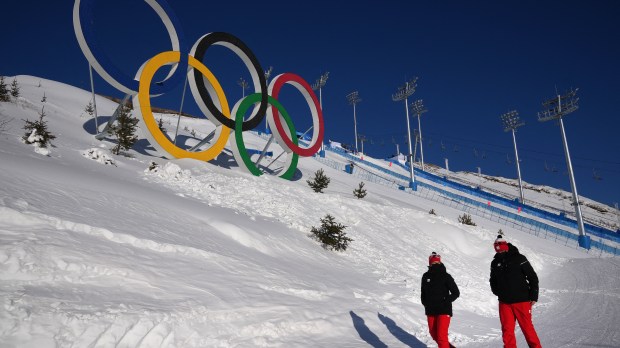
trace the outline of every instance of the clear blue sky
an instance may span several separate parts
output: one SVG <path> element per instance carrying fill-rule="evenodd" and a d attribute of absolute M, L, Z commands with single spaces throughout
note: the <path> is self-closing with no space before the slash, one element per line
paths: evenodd
<path fill-rule="evenodd" d="M 346 100 L 347 94 L 357 89 L 363 101 L 357 105 L 358 132 L 373 140 L 364 144 L 365 152 L 374 157 L 386 157 L 396 152 L 395 141 L 405 148 L 406 127 L 404 102 L 394 103 L 390 97 L 405 81 L 415 76 L 419 77 L 417 91 L 409 100 L 422 99 L 429 111 L 422 118 L 425 161 L 443 166 L 444 158 L 448 158 L 451 170 L 476 171 L 479 166 L 485 174 L 515 178 L 517 169 L 505 159 L 514 155 L 511 136 L 503 131 L 499 116 L 515 108 L 526 125 L 517 132 L 524 181 L 570 190 L 559 128 L 554 122 L 539 123 L 535 114 L 542 109 L 541 102 L 572 88 L 579 87 L 580 109 L 564 119 L 580 194 L 610 204 L 620 201 L 619 111 L 620 83 L 620 1 L 480 1 L 475 3 L 459 1 L 267 1 L 263 2 L 178 0 L 169 2 L 181 23 L 190 47 L 203 34 L 215 31 L 225 31 L 237 36 L 251 48 L 265 69 L 273 65 L 275 73 L 294 72 L 313 84 L 322 72 L 330 71 L 329 79 L 323 90 L 323 105 L 327 138 L 354 144 L 353 110 Z M 88 88 L 88 65 L 76 42 L 72 24 L 73 1 L 45 1 L 24 0 L 6 2 L 2 7 L 4 32 L 0 57 L 0 74 L 9 76 L 21 74 L 34 75 Z M 99 44 L 121 70 L 132 76 L 143 61 L 169 48 L 169 40 L 162 24 L 147 4 L 138 0 L 107 0 L 96 3 L 95 24 Z M 249 78 L 247 70 L 237 58 L 223 47 L 208 52 L 206 63 L 221 81 L 232 104 L 241 97 L 241 88 L 235 83 L 240 77 Z M 281 101 L 293 115 L 297 129 L 310 127 L 310 117 L 295 93 L 282 94 Z M 179 109 L 182 87 L 152 102 L 156 105 Z M 95 82 L 98 93 L 123 97 L 98 77 Z M 199 113 L 191 99 L 184 108 L 188 112 Z M 545 161 L 548 168 L 557 168 L 557 172 L 545 171 Z M 412 119 L 412 130 L 417 127 L 416 119 Z M 603 180 L 594 180 L 594 172 Z"/>

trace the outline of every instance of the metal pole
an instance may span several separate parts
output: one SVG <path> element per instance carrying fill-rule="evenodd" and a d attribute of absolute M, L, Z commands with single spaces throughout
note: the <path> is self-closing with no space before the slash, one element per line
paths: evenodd
<path fill-rule="evenodd" d="M 256 161 L 255 165 L 258 166 L 258 165 L 261 161 L 267 152 L 268 149 L 274 139 L 274 135 L 271 135 L 271 136 L 268 141 L 260 155 L 258 160 Z"/>
<path fill-rule="evenodd" d="M 321 112 L 323 111 L 322 102 L 322 87 L 319 87 L 319 94 L 320 104 Z M 321 151 L 325 150 L 324 149 L 324 142 L 322 141 L 321 147 Z"/>
<path fill-rule="evenodd" d="M 89 69 L 91 86 L 92 100 L 93 101 L 94 113 L 96 128 L 96 133 L 97 135 L 99 131 L 98 128 L 98 119 L 96 102 L 94 88 L 94 82 L 93 78 L 92 67 L 89 62 Z"/>
<path fill-rule="evenodd" d="M 184 102 L 184 98 L 185 96 L 188 79 L 188 75 L 186 75 L 186 77 L 184 85 L 182 98 L 179 112 L 178 117 L 177 125 L 175 133 L 174 142 L 173 142 L 176 146 L 177 137 L 180 124 L 180 119 Z"/>
<path fill-rule="evenodd" d="M 568 168 L 573 197 L 573 198 L 579 231 L 580 236 L 585 236 L 585 232 L 581 210 L 575 181 L 569 151 L 565 132 L 562 119 L 560 116 L 559 120 L 564 148 L 566 160 Z"/>
<path fill-rule="evenodd" d="M 414 148 L 413 155 L 414 161 L 417 156 L 417 151 L 418 137 L 419 136 L 417 132 L 414 129 L 414 141 L 415 143 Z"/>
<path fill-rule="evenodd" d="M 355 140 L 355 146 L 356 154 L 358 151 L 358 140 L 356 120 L 356 107 L 355 103 L 353 103 L 354 117 L 354 122 Z M 362 151 L 363 153 L 363 150 Z"/>
<path fill-rule="evenodd" d="M 265 79 L 266 81 L 266 85 L 269 86 L 269 79 L 272 73 L 273 68 L 271 65 L 268 70 L 264 72 Z M 268 133 L 268 121 L 266 116 L 265 119 L 265 133 Z"/>
<path fill-rule="evenodd" d="M 411 184 L 415 182 L 413 165 L 412 150 L 411 134 L 410 129 L 409 114 L 408 110 L 409 110 L 407 97 L 405 100 L 406 117 L 407 123 L 408 136 L 409 150 L 409 154 L 408 156 L 410 160 L 410 176 Z"/>
<path fill-rule="evenodd" d="M 513 141 L 515 153 L 515 158 L 516 166 L 518 174 L 518 180 L 520 196 L 520 200 L 523 205 L 524 202 L 524 195 L 522 186 L 522 182 L 520 170 L 520 166 L 517 148 L 516 141 L 515 131 L 513 127 L 512 131 Z"/>
<path fill-rule="evenodd" d="M 361 153 L 364 154 L 364 141 L 365 143 L 364 139 L 365 141 L 364 137 L 362 140 L 361 138 L 361 145 L 362 143 L 361 149 L 362 149 Z"/>
<path fill-rule="evenodd" d="M 420 113 L 417 114 L 418 118 L 418 122 L 419 138 L 420 142 L 421 158 L 421 164 L 422 170 L 425 170 L 423 152 L 422 131 L 421 130 L 421 123 L 420 119 L 421 117 Z"/>

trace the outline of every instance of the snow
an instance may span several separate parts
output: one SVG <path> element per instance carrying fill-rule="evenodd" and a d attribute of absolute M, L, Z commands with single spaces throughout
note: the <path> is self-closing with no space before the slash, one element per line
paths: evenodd
<path fill-rule="evenodd" d="M 419 290 L 429 253 L 437 250 L 462 292 L 456 302 L 449 336 L 456 346 L 487 347 L 502 346 L 496 299 L 488 286 L 489 267 L 493 254 L 492 243 L 499 228 L 529 259 L 540 278 L 540 301 L 534 308 L 534 323 L 545 347 L 619 346 L 620 264 L 617 258 L 598 258 L 579 250 L 473 216 L 477 226 L 459 225 L 457 218 L 462 212 L 395 189 L 367 182 L 368 195 L 360 200 L 352 195 L 360 180 L 310 158 L 299 159 L 300 176 L 290 182 L 271 175 L 255 177 L 239 169 L 228 149 L 211 163 L 185 159 L 165 161 L 143 140 L 124 156 L 111 155 L 112 141 L 98 141 L 93 138 L 94 122 L 83 112 L 91 93 L 61 83 L 30 76 L 17 76 L 23 96 L 9 103 L 0 103 L 0 117 L 11 119 L 11 128 L 0 136 L 0 342 L 2 347 L 361 347 L 414 347 L 435 346 L 427 331 Z M 308 235 L 327 213 L 348 227 L 345 231 L 353 240 L 345 252 L 327 251 Z M 37 118 L 44 92 L 48 129 L 57 137 L 44 155 L 22 141 L 21 120 Z M 314 193 L 304 182 L 321 167 L 332 180 L 324 194 Z M 206 134 L 214 128 L 207 121 L 182 118 L 181 135 Z M 557 194 L 531 191 L 537 201 L 557 207 L 562 205 Z M 99 97 L 97 101 L 99 115 L 111 115 L 117 104 Z M 261 148 L 265 140 L 248 132 L 243 139 L 254 148 Z M 492 180 L 493 188 L 514 193 L 514 187 Z M 174 115 L 159 115 L 169 129 L 177 121 Z M 328 159 L 344 163 L 348 161 L 328 151 Z M 519 346 L 526 345 L 519 331 Z M 364 157 L 388 167 L 388 163 Z M 427 213 L 434 208 L 438 216 Z"/>

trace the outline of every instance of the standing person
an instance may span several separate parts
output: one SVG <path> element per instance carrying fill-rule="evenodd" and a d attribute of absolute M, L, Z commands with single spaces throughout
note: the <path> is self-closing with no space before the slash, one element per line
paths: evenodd
<path fill-rule="evenodd" d="M 421 291 L 421 301 L 425 309 L 425 313 L 427 317 L 430 335 L 437 344 L 439 348 L 455 348 L 449 343 L 448 334 L 448 330 L 452 314 L 452 302 L 456 300 L 460 294 L 459 290 L 452 276 L 447 272 L 445 267 L 441 260 L 441 256 L 433 252 L 429 257 L 429 269 L 424 274 L 422 278 Z"/>
<path fill-rule="evenodd" d="M 491 264 L 490 286 L 493 293 L 499 298 L 499 313 L 502 329 L 502 335 L 505 348 L 516 348 L 515 327 L 515 318 L 518 323 L 524 335 L 529 347 L 540 348 L 541 344 L 533 325 L 531 312 L 532 306 L 538 301 L 539 284 L 537 275 L 526 257 L 520 253 L 516 247 L 505 241 L 502 235 L 498 235 L 494 243 L 496 253 Z"/>

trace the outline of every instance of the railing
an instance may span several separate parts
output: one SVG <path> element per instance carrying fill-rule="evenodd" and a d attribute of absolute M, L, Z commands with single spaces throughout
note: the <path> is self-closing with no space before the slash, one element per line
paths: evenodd
<path fill-rule="evenodd" d="M 358 165 L 353 168 L 352 174 L 361 179 L 391 187 L 398 188 L 408 193 L 446 205 L 492 221 L 500 222 L 506 225 L 546 239 L 552 239 L 556 242 L 562 242 L 567 246 L 579 248 L 576 234 L 523 215 L 528 214 L 539 218 L 546 219 L 546 214 L 539 214 L 536 209 L 524 209 L 525 205 L 518 205 L 513 201 L 503 205 L 514 208 L 521 207 L 521 213 L 516 214 L 480 201 L 451 192 L 433 185 L 418 181 L 418 189 L 414 191 L 406 188 L 409 178 L 359 158 L 343 151 L 329 149 L 347 159 L 387 174 L 395 179 L 378 175 Z M 440 177 L 415 169 L 417 174 L 429 181 L 479 197 L 485 198 L 488 202 L 507 203 L 495 196 L 489 197 L 488 193 L 481 195 L 479 190 L 470 188 L 464 189 L 460 184 L 456 184 Z M 591 238 L 591 248 L 587 253 L 596 253 L 593 249 L 597 249 L 600 256 L 604 253 L 616 256 L 620 254 L 619 246 L 606 244 L 606 241 L 618 242 L 617 236 L 600 235 L 591 230 L 589 232 L 599 237 L 599 240 Z M 326 158 L 314 157 L 318 161 L 338 170 L 345 170 L 346 165 Z M 554 220 L 548 220 L 566 226 L 565 221 L 554 216 Z M 439 179 L 432 180 L 428 177 Z"/>
<path fill-rule="evenodd" d="M 541 209 L 524 204 L 519 203 L 518 200 L 510 200 L 479 189 L 468 186 L 431 173 L 414 168 L 414 172 L 416 176 L 424 179 L 465 193 L 469 195 L 475 196 L 487 201 L 503 205 L 512 209 L 516 210 L 520 208 L 522 212 L 559 224 L 576 229 L 577 225 L 576 221 L 569 219 L 563 214 L 558 215 Z M 386 168 L 381 167 L 373 163 L 367 162 L 340 149 L 328 149 L 352 161 L 361 163 L 403 180 L 409 180 L 409 178 L 401 174 L 396 173 Z M 620 244 L 620 233 L 585 223 L 584 227 L 587 233 L 599 237 L 611 240 Z M 396 164 L 408 170 L 410 168 L 397 162 Z"/>

